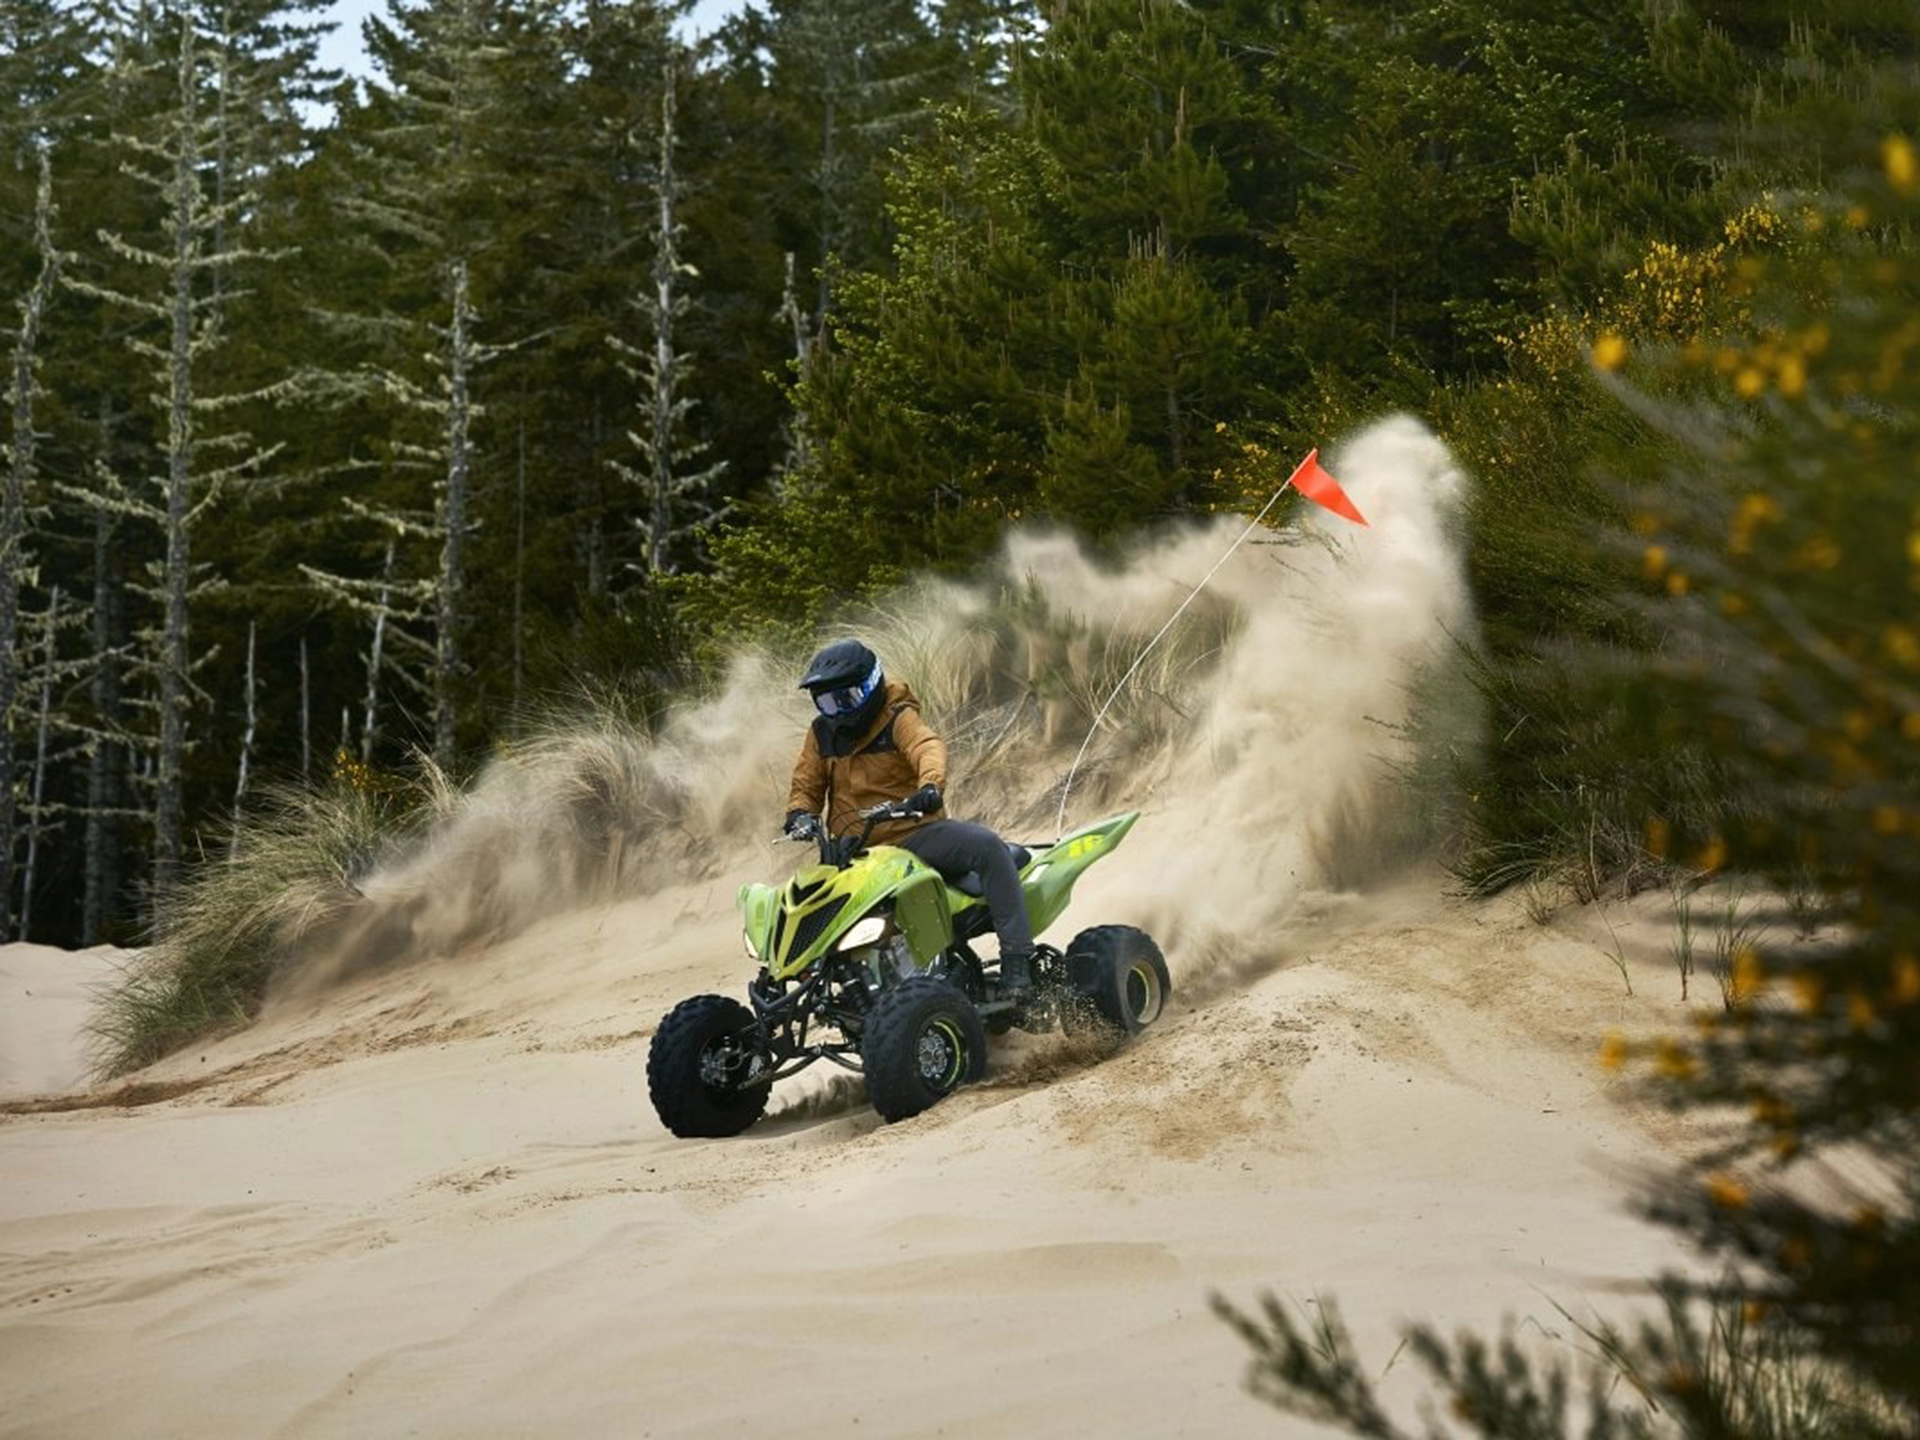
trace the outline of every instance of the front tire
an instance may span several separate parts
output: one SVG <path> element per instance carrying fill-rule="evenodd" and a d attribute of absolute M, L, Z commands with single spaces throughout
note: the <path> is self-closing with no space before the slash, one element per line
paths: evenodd
<path fill-rule="evenodd" d="M 1160 1018 L 1172 989 L 1166 963 L 1156 943 L 1144 932 L 1134 927 L 1111 925 L 1090 928 L 1077 935 L 1065 952 L 1069 989 L 1062 1021 L 1070 1033 L 1103 1029 L 1132 1037 Z"/>
<path fill-rule="evenodd" d="M 771 1086 L 743 1083 L 764 1070 L 764 1058 L 752 1046 L 753 1015 L 743 1004 L 727 996 L 701 995 L 679 1003 L 660 1023 L 651 1043 L 647 1065 L 648 1091 L 661 1122 L 673 1134 L 682 1138 L 715 1138 L 736 1136 L 764 1115 Z"/>
<path fill-rule="evenodd" d="M 917 975 L 883 991 L 867 1017 L 862 1044 L 862 1057 L 870 1100 L 883 1120 L 891 1122 L 919 1114 L 965 1084 L 984 1075 L 987 1045 L 985 1030 L 976 1008 L 960 990 L 943 980 Z"/>

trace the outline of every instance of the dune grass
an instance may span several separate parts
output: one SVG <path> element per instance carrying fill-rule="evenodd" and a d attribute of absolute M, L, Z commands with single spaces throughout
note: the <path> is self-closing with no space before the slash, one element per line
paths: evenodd
<path fill-rule="evenodd" d="M 1661 1440 L 1682 1435 L 1740 1437 L 1744 1440 L 1855 1440 L 1898 1433 L 1902 1418 L 1879 1396 L 1864 1391 L 1841 1370 L 1811 1354 L 1805 1338 L 1788 1325 L 1767 1322 L 1751 1301 L 1669 1280 L 1659 1286 L 1660 1309 L 1627 1328 L 1603 1321 L 1587 1322 L 1556 1306 L 1576 1337 L 1561 1354 L 1541 1344 L 1523 1346 L 1512 1332 L 1495 1344 L 1467 1330 L 1450 1340 L 1426 1326 L 1408 1328 L 1392 1357 L 1376 1370 L 1362 1361 L 1332 1297 L 1319 1296 L 1310 1308 L 1267 1293 L 1254 1314 L 1215 1294 L 1213 1310 L 1249 1348 L 1248 1388 L 1256 1396 L 1291 1414 L 1382 1440 L 1404 1440 L 1460 1433 L 1545 1440 L 1581 1434 L 1592 1440 Z M 1459 1428 L 1410 1430 L 1393 1422 L 1378 1388 L 1404 1352 L 1412 1355 Z"/>
<path fill-rule="evenodd" d="M 190 871 L 160 914 L 151 942 L 101 996 L 89 1028 L 96 1066 L 105 1075 L 118 1075 L 142 1067 L 200 1036 L 247 1023 L 257 1013 L 276 961 L 359 902 L 358 880 L 450 802 L 452 786 L 424 756 L 408 777 L 376 777 L 364 767 L 342 759 L 328 782 L 317 788 L 281 787 L 251 814 L 232 858 L 210 859 Z"/>

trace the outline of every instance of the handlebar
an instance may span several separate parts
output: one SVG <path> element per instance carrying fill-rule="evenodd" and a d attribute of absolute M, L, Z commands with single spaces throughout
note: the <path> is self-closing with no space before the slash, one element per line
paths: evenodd
<path fill-rule="evenodd" d="M 863 822 L 856 841 L 851 830 L 838 838 L 829 835 L 822 816 L 811 815 L 799 833 L 783 833 L 783 838 L 804 843 L 818 842 L 824 863 L 846 863 L 854 856 L 864 851 L 873 831 L 879 824 L 896 819 L 919 819 L 929 812 L 908 806 L 905 801 L 888 801 L 856 812 L 857 818 Z"/>

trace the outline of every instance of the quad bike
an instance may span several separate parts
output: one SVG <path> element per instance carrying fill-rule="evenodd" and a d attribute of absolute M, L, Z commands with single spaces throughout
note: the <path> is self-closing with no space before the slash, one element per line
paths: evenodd
<path fill-rule="evenodd" d="M 761 966 L 741 1001 L 713 993 L 684 1000 L 663 1018 L 652 1039 L 647 1067 L 650 1096 L 663 1124 L 678 1137 L 738 1135 L 763 1116 L 772 1084 L 822 1059 L 864 1075 L 874 1109 L 888 1122 L 919 1114 L 985 1071 L 987 1036 L 1014 1028 L 1133 1035 L 1160 1017 L 1171 989 L 1167 968 L 1157 944 L 1138 928 L 1106 924 L 1081 931 L 1064 951 L 1037 945 L 1030 988 L 1011 999 L 1002 995 L 997 963 L 984 963 L 970 943 L 993 929 L 977 873 L 951 883 L 904 848 L 867 844 L 876 824 L 919 815 L 896 802 L 860 812 L 861 832 L 833 837 L 816 820 L 809 828 L 820 855 L 783 885 L 749 884 L 739 890 L 747 958 Z M 1095 822 L 1038 849 L 1010 845 L 1035 933 L 1058 919 L 1082 870 L 1114 848 L 1139 818 L 1136 811 Z"/>

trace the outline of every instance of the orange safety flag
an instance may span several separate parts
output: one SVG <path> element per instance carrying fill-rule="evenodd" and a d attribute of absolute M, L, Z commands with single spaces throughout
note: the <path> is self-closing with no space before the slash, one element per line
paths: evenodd
<path fill-rule="evenodd" d="M 1307 499 L 1345 518 L 1364 526 L 1368 523 L 1332 476 L 1317 462 L 1317 446 L 1301 463 L 1287 482 Z"/>

